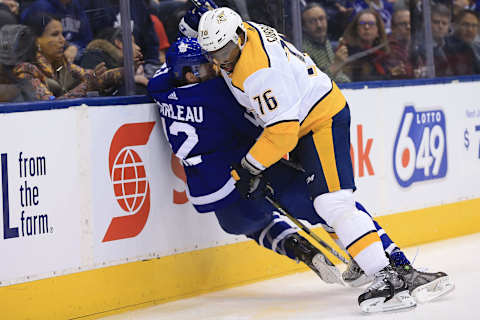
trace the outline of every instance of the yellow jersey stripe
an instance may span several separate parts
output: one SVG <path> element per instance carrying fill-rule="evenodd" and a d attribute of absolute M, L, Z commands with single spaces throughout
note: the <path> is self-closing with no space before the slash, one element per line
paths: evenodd
<path fill-rule="evenodd" d="M 345 107 L 346 103 L 346 99 L 334 81 L 332 81 L 332 87 L 330 91 L 319 99 L 312 107 L 305 117 L 301 123 L 300 132 L 300 137 L 302 137 L 312 130 L 316 129 L 316 127 L 325 121 L 332 118 L 336 114 Z"/>
<path fill-rule="evenodd" d="M 231 76 L 233 86 L 244 92 L 244 82 L 248 77 L 257 71 L 264 68 L 268 68 L 271 66 L 270 59 L 268 55 L 259 31 L 256 27 L 246 22 L 243 22 L 247 32 L 247 38 L 248 40 L 242 50 L 238 61 Z"/>
<path fill-rule="evenodd" d="M 259 138 L 249 151 L 249 153 L 254 159 L 265 167 L 269 167 L 283 157 L 287 153 L 294 149 L 298 142 L 298 138 L 299 124 L 298 120 L 293 120 L 289 121 L 284 121 L 278 122 L 274 125 L 266 127 Z"/>
<path fill-rule="evenodd" d="M 339 239 L 338 235 L 334 232 L 328 232 L 330 237 L 335 240 L 338 240 Z"/>
<path fill-rule="evenodd" d="M 372 244 L 378 241 L 379 243 L 380 239 L 376 230 L 372 230 L 355 241 L 347 247 L 347 250 L 352 257 L 355 258 L 360 252 L 368 247 Z"/>
<path fill-rule="evenodd" d="M 328 188 L 329 192 L 337 191 L 341 189 L 340 184 L 336 163 L 334 145 L 333 137 L 332 132 L 332 124 L 333 120 L 329 119 L 328 121 L 323 123 L 324 125 L 320 128 L 313 134 L 313 140 L 321 163 Z"/>

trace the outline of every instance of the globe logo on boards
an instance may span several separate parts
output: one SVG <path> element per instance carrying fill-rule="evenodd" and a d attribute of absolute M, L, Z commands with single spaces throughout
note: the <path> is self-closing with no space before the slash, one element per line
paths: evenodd
<path fill-rule="evenodd" d="M 143 229 L 147 221 L 150 209 L 150 189 L 145 166 L 140 156 L 132 147 L 136 147 L 146 145 L 156 122 L 145 122 L 143 123 L 132 123 L 122 125 L 115 133 L 110 146 L 109 155 L 109 173 L 113 186 L 114 195 L 120 207 L 125 213 L 125 215 L 114 217 L 111 221 L 102 242 L 131 238 L 137 236 Z"/>
<path fill-rule="evenodd" d="M 135 214 L 142 206 L 146 198 L 148 182 L 144 165 L 139 155 L 133 150 L 127 148 L 118 154 L 113 165 L 112 176 L 111 178 L 113 183 L 115 196 L 116 199 L 123 210 L 131 214 Z"/>

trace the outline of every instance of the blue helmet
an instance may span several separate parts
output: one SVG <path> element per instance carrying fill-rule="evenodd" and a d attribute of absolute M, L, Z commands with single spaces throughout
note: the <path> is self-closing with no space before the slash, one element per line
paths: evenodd
<path fill-rule="evenodd" d="M 174 78 L 177 80 L 183 80 L 185 67 L 188 67 L 195 76 L 200 77 L 200 65 L 209 63 L 208 59 L 203 54 L 200 46 L 195 38 L 179 37 L 173 45 L 167 50 L 166 57 L 167 66 L 172 70 Z"/>

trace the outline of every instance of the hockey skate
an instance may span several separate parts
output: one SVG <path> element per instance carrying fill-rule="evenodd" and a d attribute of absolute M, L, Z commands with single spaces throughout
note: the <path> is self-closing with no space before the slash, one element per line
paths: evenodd
<path fill-rule="evenodd" d="M 395 268 L 400 275 L 405 279 L 410 293 L 418 303 L 424 303 L 433 300 L 454 290 L 455 287 L 453 282 L 445 272 L 439 272 L 431 273 L 418 271 L 409 264 Z"/>
<path fill-rule="evenodd" d="M 347 268 L 342 274 L 343 281 L 350 287 L 360 287 L 364 285 L 373 281 L 374 277 L 366 275 L 364 272 L 352 257 L 350 255 L 350 259 L 348 263 Z"/>
<path fill-rule="evenodd" d="M 295 257 L 300 261 L 304 262 L 311 269 L 324 281 L 327 283 L 338 283 L 343 285 L 342 278 L 340 272 L 321 251 L 312 245 L 309 241 L 297 234 L 293 234 L 284 239 L 284 248 L 294 253 Z"/>
<path fill-rule="evenodd" d="M 362 311 L 368 313 L 391 311 L 413 308 L 416 304 L 415 299 L 410 294 L 406 282 L 400 274 L 389 265 L 388 266 L 376 273 L 372 284 L 367 289 L 364 293 L 360 295 L 358 299 L 359 305 Z"/>

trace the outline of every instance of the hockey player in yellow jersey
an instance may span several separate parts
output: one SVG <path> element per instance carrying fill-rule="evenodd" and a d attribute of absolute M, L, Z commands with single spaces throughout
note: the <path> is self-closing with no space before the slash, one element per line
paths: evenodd
<path fill-rule="evenodd" d="M 239 103 L 252 113 L 265 130 L 239 164 L 233 165 L 232 175 L 236 181 L 236 188 L 247 198 L 258 194 L 263 171 L 276 162 L 287 153 L 305 169 L 305 178 L 316 212 L 333 228 L 341 243 L 367 275 L 374 275 L 374 282 L 358 299 L 361 311 L 372 312 L 412 308 L 417 304 L 409 292 L 407 282 L 398 270 L 391 267 L 385 254 L 379 237 L 371 218 L 357 210 L 353 194 L 355 187 L 350 152 L 350 113 L 348 103 L 334 81 L 318 69 L 312 60 L 289 43 L 273 28 L 251 22 L 243 22 L 240 16 L 230 8 L 219 8 L 203 13 L 199 23 L 198 40 L 206 56 L 220 67 L 223 77 Z"/>

